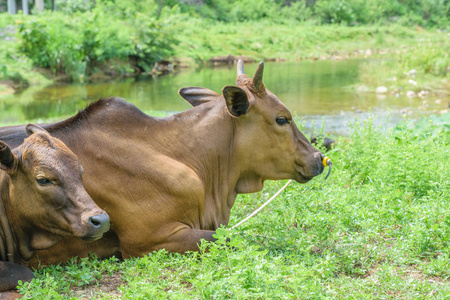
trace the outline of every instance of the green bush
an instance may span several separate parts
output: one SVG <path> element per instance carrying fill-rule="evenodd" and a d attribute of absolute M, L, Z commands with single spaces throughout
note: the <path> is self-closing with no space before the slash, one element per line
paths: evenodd
<path fill-rule="evenodd" d="M 81 0 L 56 0 L 56 6 L 58 10 L 67 14 L 72 14 L 76 12 L 84 12 L 89 10 L 92 6 L 91 1 Z"/>
<path fill-rule="evenodd" d="M 381 85 L 386 86 L 391 90 L 397 89 L 400 90 L 404 89 L 417 91 L 426 90 L 434 91 L 435 90 L 446 89 L 446 85 L 450 76 L 450 45 L 445 38 L 446 33 L 441 33 L 443 39 L 436 42 L 425 39 L 414 45 L 405 51 L 401 51 L 393 52 L 388 59 L 380 61 L 369 61 L 363 64 L 360 70 L 360 80 L 365 84 L 373 88 Z M 412 77 L 409 73 L 412 69 L 417 73 Z M 412 86 L 410 81 L 412 79 L 418 83 Z"/>
<path fill-rule="evenodd" d="M 333 1 L 318 1 L 314 8 L 318 18 L 319 18 L 321 23 L 330 24 L 340 24 L 353 25 L 357 20 L 357 15 L 351 2 L 343 0 L 335 0 Z"/>
<path fill-rule="evenodd" d="M 411 50 L 407 55 L 401 55 L 400 58 L 402 69 L 406 72 L 412 69 L 416 69 L 419 70 L 425 74 L 430 74 L 441 77 L 446 77 L 450 72 L 450 45 L 440 45 L 436 44 L 432 46 L 428 45 L 420 45 Z"/>
<path fill-rule="evenodd" d="M 27 18 L 19 25 L 20 43 L 20 51 L 30 58 L 36 66 L 50 69 L 54 73 L 64 73 L 70 75 L 74 81 L 81 80 L 84 75 L 88 75 L 100 63 L 112 60 L 135 60 L 140 68 L 146 71 L 150 71 L 154 63 L 169 57 L 173 54 L 173 47 L 177 42 L 170 27 L 174 19 L 172 15 L 178 14 L 177 8 L 164 8 L 160 10 L 154 1 L 117 1 L 101 1 L 90 11 L 73 13 L 69 18 L 65 13 L 57 12 L 47 12 L 39 16 Z"/>
<path fill-rule="evenodd" d="M 72 76 L 75 80 L 79 76 L 84 74 L 86 67 L 85 54 L 82 45 L 83 32 L 82 29 L 81 19 L 77 18 L 68 18 L 64 15 L 58 14 L 47 13 L 38 18 L 23 22 L 19 26 L 19 32 L 21 36 L 21 42 L 19 50 L 32 60 L 35 65 L 44 68 L 48 68 L 54 73 L 65 73 Z"/>
<path fill-rule="evenodd" d="M 163 2 L 168 6 L 179 5 L 182 11 L 193 15 L 229 23 L 259 20 L 263 19 L 278 23 L 296 20 L 310 20 L 322 24 L 343 24 L 347 25 L 380 24 L 399 22 L 405 25 L 415 25 L 446 28 L 449 26 L 450 4 L 449 0 L 418 0 L 414 1 L 390 0 L 319 0 L 315 1 L 303 0 L 292 1 L 282 0 L 266 0 L 262 1 L 250 0 L 231 0 L 179 1 L 173 0 Z"/>

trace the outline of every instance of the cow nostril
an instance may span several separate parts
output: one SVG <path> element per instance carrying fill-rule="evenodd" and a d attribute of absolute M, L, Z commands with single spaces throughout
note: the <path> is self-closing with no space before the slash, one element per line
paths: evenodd
<path fill-rule="evenodd" d="M 101 226 L 101 222 L 93 218 L 90 218 L 90 224 L 97 228 Z"/>
<path fill-rule="evenodd" d="M 96 229 L 105 229 L 105 231 L 109 229 L 110 221 L 109 222 L 109 217 L 106 213 L 98 215 L 94 216 L 93 216 L 89 218 L 89 223 Z"/>

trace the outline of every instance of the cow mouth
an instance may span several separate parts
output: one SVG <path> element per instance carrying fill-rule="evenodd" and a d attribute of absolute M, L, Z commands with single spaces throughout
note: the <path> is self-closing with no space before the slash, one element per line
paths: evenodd
<path fill-rule="evenodd" d="M 103 237 L 103 232 L 102 234 L 92 235 L 82 237 L 81 239 L 86 242 L 91 242 L 99 239 Z"/>
<path fill-rule="evenodd" d="M 306 183 L 310 181 L 313 177 L 303 175 L 300 171 L 298 171 L 298 175 L 296 179 L 297 182 L 302 183 Z"/>
<path fill-rule="evenodd" d="M 294 179 L 295 180 L 299 183 L 306 183 L 310 181 L 314 176 L 309 176 L 305 175 L 302 171 L 304 171 L 302 165 L 298 163 L 296 163 L 296 175 Z"/>

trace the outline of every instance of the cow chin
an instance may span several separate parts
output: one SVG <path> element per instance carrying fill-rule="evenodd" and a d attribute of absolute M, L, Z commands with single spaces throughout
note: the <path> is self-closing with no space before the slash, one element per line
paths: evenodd
<path fill-rule="evenodd" d="M 296 178 L 293 179 L 295 180 L 299 183 L 306 183 L 310 181 L 313 177 L 308 177 L 304 175 L 300 172 L 298 172 Z"/>
<path fill-rule="evenodd" d="M 98 240 L 103 237 L 103 234 L 97 234 L 95 235 L 88 235 L 81 237 L 82 240 L 86 242 L 92 242 Z"/>
<path fill-rule="evenodd" d="M 322 164 L 321 160 L 314 160 L 311 165 L 306 166 L 302 166 L 302 164 L 296 163 L 297 168 L 296 169 L 296 175 L 293 179 L 300 183 L 306 183 L 308 182 L 316 176 L 320 175 L 323 171 L 324 170 L 324 166 Z"/>
<path fill-rule="evenodd" d="M 32 249 L 37 250 L 45 249 L 49 248 L 53 246 L 65 238 L 63 235 L 55 235 L 54 233 L 48 232 L 36 232 L 31 236 L 30 243 Z"/>

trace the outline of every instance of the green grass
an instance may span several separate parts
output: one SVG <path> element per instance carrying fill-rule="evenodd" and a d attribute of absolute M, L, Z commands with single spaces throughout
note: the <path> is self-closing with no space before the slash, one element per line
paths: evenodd
<path fill-rule="evenodd" d="M 260 21 L 237 23 L 223 23 L 193 18 L 179 23 L 180 36 L 189 36 L 189 38 L 183 39 L 176 48 L 176 56 L 183 58 L 193 58 L 203 62 L 214 56 L 225 55 L 245 55 L 257 59 L 280 58 L 290 60 L 306 58 L 319 58 L 323 56 L 350 54 L 357 50 L 378 49 L 395 50 L 403 45 L 414 45 L 424 39 L 446 40 L 445 34 L 434 31 L 418 31 L 413 28 L 409 28 L 398 25 L 384 26 L 366 25 L 368 26 L 351 27 L 336 25 L 320 26 L 303 23 L 293 22 L 286 24 L 275 24 L 264 20 Z"/>
<path fill-rule="evenodd" d="M 372 88 L 379 86 L 385 86 L 393 93 L 410 90 L 415 92 L 426 91 L 435 92 L 446 96 L 450 95 L 450 38 L 442 39 L 430 37 L 421 40 L 414 46 L 409 47 L 405 46 L 401 49 L 397 50 L 384 59 L 376 61 L 369 61 L 361 66 L 360 71 L 360 78 L 361 82 Z"/>
<path fill-rule="evenodd" d="M 450 295 L 450 172 L 448 165 L 450 158 L 450 129 L 447 122 L 448 116 L 444 116 L 434 122 L 427 120 L 414 127 L 404 123 L 391 130 L 375 126 L 372 119 L 354 123 L 351 137 L 339 139 L 336 148 L 327 154 L 333 161 L 333 173 L 326 182 L 321 175 L 306 185 L 292 184 L 270 205 L 258 215 L 237 229 L 220 228 L 217 233 L 218 243 L 209 244 L 209 251 L 182 255 L 159 251 L 139 259 L 99 261 L 95 258 L 84 259 L 79 263 L 72 262 L 66 266 L 55 266 L 35 272 L 36 278 L 29 284 L 23 284 L 20 289 L 22 293 L 35 299 L 66 299 L 82 297 L 100 299 L 309 299 L 448 299 Z M 268 182 L 263 192 L 239 196 L 232 210 L 230 225 L 235 224 L 260 205 L 278 190 L 285 182 Z"/>

